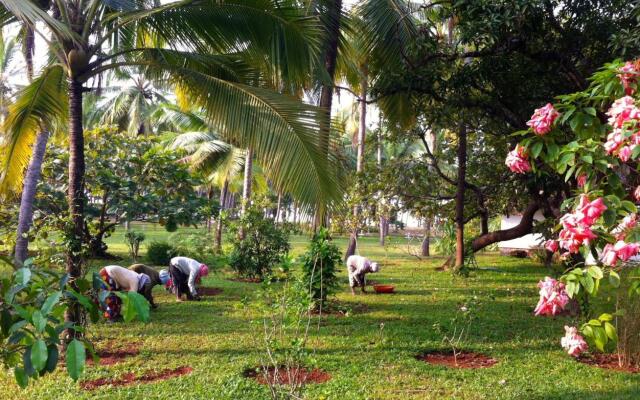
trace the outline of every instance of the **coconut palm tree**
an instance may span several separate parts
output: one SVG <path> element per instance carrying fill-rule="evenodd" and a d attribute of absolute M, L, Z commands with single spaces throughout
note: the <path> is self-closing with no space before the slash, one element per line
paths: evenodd
<path fill-rule="evenodd" d="M 206 110 L 208 121 L 227 139 L 243 145 L 266 149 L 261 156 L 263 165 L 280 170 L 279 183 L 293 192 L 309 205 L 324 204 L 338 197 L 339 186 L 335 184 L 328 157 L 317 149 L 319 110 L 289 97 L 280 95 L 263 87 L 262 70 L 254 65 L 259 59 L 292 80 L 305 80 L 317 45 L 317 25 L 314 19 L 305 17 L 294 1 L 215 0 L 186 0 L 161 4 L 153 0 L 86 1 L 56 0 L 51 10 L 41 8 L 40 2 L 32 0 L 0 0 L 0 24 L 6 25 L 16 20 L 28 26 L 45 39 L 54 60 L 40 73 L 40 77 L 51 75 L 61 78 L 66 87 L 59 94 L 67 99 L 60 105 L 41 98 L 33 83 L 26 92 L 20 107 L 15 107 L 9 124 L 6 159 L 12 159 L 15 149 L 31 142 L 39 128 L 46 127 L 68 109 L 69 174 L 68 197 L 70 221 L 67 272 L 73 280 L 82 274 L 81 238 L 84 219 L 84 170 L 83 99 L 88 83 L 111 71 L 132 69 L 159 85 L 176 86 L 189 95 L 191 101 Z M 3 179 L 14 180 L 21 171 L 7 162 Z M 79 321 L 79 307 L 69 307 L 66 321 Z M 51 37 L 44 37 L 43 26 Z"/>

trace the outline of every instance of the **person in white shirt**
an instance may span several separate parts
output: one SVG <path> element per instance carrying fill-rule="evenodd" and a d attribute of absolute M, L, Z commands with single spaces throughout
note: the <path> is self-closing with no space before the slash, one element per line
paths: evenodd
<path fill-rule="evenodd" d="M 365 293 L 366 279 L 366 273 L 375 273 L 379 271 L 378 263 L 372 262 L 365 257 L 357 255 L 353 255 L 348 258 L 346 262 L 349 279 L 349 282 L 352 294 L 355 295 L 355 287 L 360 286 L 363 293 Z"/>
<path fill-rule="evenodd" d="M 105 289 L 112 291 L 123 291 L 138 292 L 144 296 L 153 308 L 157 307 L 152 296 L 152 285 L 149 276 L 144 273 L 140 274 L 120 266 L 114 265 L 104 266 L 98 273 L 105 283 Z M 105 301 L 106 306 L 105 315 L 110 321 L 117 321 L 120 317 L 121 301 L 116 295 L 112 294 Z"/>
<path fill-rule="evenodd" d="M 170 274 L 176 296 L 177 301 L 181 301 L 182 294 L 186 294 L 188 300 L 199 300 L 199 298 L 196 287 L 196 283 L 199 283 L 201 278 L 208 275 L 209 271 L 208 266 L 193 259 L 186 257 L 175 257 L 170 260 L 169 273 Z"/>

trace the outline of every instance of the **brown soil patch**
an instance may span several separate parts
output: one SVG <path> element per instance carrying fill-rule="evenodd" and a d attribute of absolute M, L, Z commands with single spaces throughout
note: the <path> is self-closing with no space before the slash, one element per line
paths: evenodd
<path fill-rule="evenodd" d="M 140 344 L 136 343 L 132 343 L 122 348 L 113 348 L 109 346 L 105 349 L 97 350 L 97 354 L 99 357 L 99 365 L 113 365 L 119 363 L 123 361 L 129 357 L 134 357 L 138 355 L 140 351 Z M 87 362 L 88 366 L 93 364 L 93 359 L 88 357 Z"/>
<path fill-rule="evenodd" d="M 617 354 L 608 354 L 596 353 L 594 354 L 588 354 L 582 355 L 575 359 L 579 362 L 589 365 L 601 368 L 630 373 L 636 373 L 640 372 L 640 368 L 632 366 L 624 366 L 619 364 L 619 359 Z"/>
<path fill-rule="evenodd" d="M 220 288 L 210 287 L 201 287 L 199 288 L 198 289 L 198 293 L 204 296 L 213 296 L 218 295 L 224 291 Z"/>
<path fill-rule="evenodd" d="M 94 390 L 104 386 L 127 386 L 139 383 L 149 383 L 181 376 L 191 373 L 193 369 L 187 366 L 183 366 L 175 369 L 167 369 L 156 372 L 151 371 L 139 376 L 132 373 L 127 373 L 118 378 L 102 378 L 94 380 L 84 381 L 80 383 L 80 387 L 85 390 Z"/>
<path fill-rule="evenodd" d="M 266 375 L 262 368 L 260 367 L 253 369 L 247 369 L 243 374 L 244 377 L 256 379 L 254 380 L 263 385 L 268 383 L 272 384 L 287 385 L 294 384 L 298 385 L 303 384 L 309 384 L 313 383 L 317 384 L 326 382 L 331 379 L 331 376 L 327 373 L 319 369 L 309 370 L 303 367 L 297 368 L 289 368 L 289 371 L 285 366 L 281 366 L 276 369 L 275 367 L 268 367 Z"/>
<path fill-rule="evenodd" d="M 469 352 L 461 352 L 455 355 L 452 351 L 445 351 L 443 352 L 431 352 L 417 356 L 416 359 L 432 364 L 456 368 L 469 368 L 473 369 L 490 367 L 499 362 L 495 359 L 479 353 Z"/>

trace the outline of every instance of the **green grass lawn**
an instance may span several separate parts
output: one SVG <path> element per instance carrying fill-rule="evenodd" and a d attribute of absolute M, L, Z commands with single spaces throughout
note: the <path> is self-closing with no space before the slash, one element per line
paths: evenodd
<path fill-rule="evenodd" d="M 568 320 L 534 317 L 531 312 L 537 301 L 536 282 L 545 275 L 545 269 L 530 261 L 487 254 L 477 257 L 480 268 L 468 278 L 454 278 L 450 274 L 434 271 L 443 261 L 438 257 L 420 260 L 406 252 L 406 239 L 397 238 L 386 249 L 378 246 L 375 237 L 360 240 L 360 253 L 381 262 L 384 269 L 370 279 L 396 285 L 397 294 L 353 296 L 349 293 L 344 269 L 340 275 L 342 283 L 336 300 L 357 310 L 347 317 L 328 316 L 312 329 L 310 340 L 317 366 L 331 374 L 332 379 L 324 384 L 310 385 L 303 392 L 308 399 L 633 399 L 640 398 L 640 376 L 604 370 L 577 363 L 561 350 L 559 341 Z M 141 343 L 141 354 L 113 366 L 88 366 L 82 379 L 94 379 L 189 365 L 195 370 L 189 375 L 160 382 L 119 388 L 106 387 L 93 392 L 83 391 L 61 371 L 45 377 L 25 390 L 20 390 L 6 371 L 0 372 L 0 399 L 269 399 L 268 389 L 241 375 L 245 369 L 257 365 L 262 354 L 261 329 L 255 325 L 259 315 L 241 306 L 242 299 L 255 293 L 258 285 L 230 281 L 228 271 L 218 271 L 204 280 L 204 285 L 223 288 L 222 294 L 202 302 L 177 303 L 159 287 L 154 292 L 160 306 L 149 323 L 113 324 L 100 323 L 89 328 L 90 337 L 99 347 L 109 341 Z M 482 303 L 464 348 L 494 356 L 500 362 L 492 368 L 468 370 L 429 365 L 414 358 L 418 353 L 445 347 L 434 323 L 446 326 L 461 304 L 474 295 Z M 109 241 L 113 252 L 124 255 L 122 232 L 117 232 Z M 304 249 L 306 238 L 293 237 L 293 253 L 298 254 Z M 163 231 L 147 229 L 147 238 L 167 236 Z M 338 239 L 340 246 L 345 249 L 346 240 Z"/>

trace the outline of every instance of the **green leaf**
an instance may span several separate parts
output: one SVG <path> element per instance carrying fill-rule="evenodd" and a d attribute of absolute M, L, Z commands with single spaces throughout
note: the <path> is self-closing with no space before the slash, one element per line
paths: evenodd
<path fill-rule="evenodd" d="M 583 161 L 589 164 L 592 164 L 593 162 L 593 157 L 590 155 L 583 155 L 581 158 Z"/>
<path fill-rule="evenodd" d="M 589 294 L 593 293 L 595 287 L 593 279 L 591 276 L 585 276 L 581 278 L 580 277 L 580 282 L 585 289 Z"/>
<path fill-rule="evenodd" d="M 48 348 L 48 353 L 47 362 L 45 367 L 45 371 L 50 373 L 54 371 L 56 369 L 59 358 L 59 354 L 58 347 L 55 345 L 49 345 Z"/>
<path fill-rule="evenodd" d="M 611 314 L 607 313 L 604 313 L 600 315 L 598 319 L 601 321 L 611 321 L 613 320 L 613 316 Z"/>
<path fill-rule="evenodd" d="M 620 277 L 617 272 L 616 272 L 612 270 L 609 273 L 609 281 L 611 285 L 615 288 L 618 288 L 620 285 Z"/>
<path fill-rule="evenodd" d="M 603 327 L 594 327 L 593 330 L 594 336 L 593 338 L 597 348 L 602 352 L 606 351 L 604 349 L 608 340 L 607 341 L 607 336 Z"/>
<path fill-rule="evenodd" d="M 592 319 L 588 321 L 588 324 L 595 327 L 598 327 L 602 325 L 601 321 L 596 319 Z"/>
<path fill-rule="evenodd" d="M 14 371 L 14 376 L 18 385 L 23 389 L 27 387 L 29 378 L 27 374 L 25 372 L 23 368 L 15 368 Z"/>
<path fill-rule="evenodd" d="M 31 273 L 30 269 L 26 268 L 19 268 L 15 273 L 15 279 L 16 285 L 27 285 L 31 278 Z"/>
<path fill-rule="evenodd" d="M 129 292 L 130 302 L 134 307 L 138 317 L 138 319 L 144 322 L 148 322 L 150 313 L 150 305 L 148 301 L 143 296 L 138 293 L 134 292 Z"/>
<path fill-rule="evenodd" d="M 531 148 L 531 156 L 532 154 L 533 158 L 537 158 L 540 154 L 542 150 L 543 146 L 543 142 L 541 141 L 537 141 Z"/>
<path fill-rule="evenodd" d="M 593 107 L 588 107 L 583 109 L 583 111 L 587 114 L 594 116 L 594 117 L 597 116 L 597 112 L 595 108 Z"/>
<path fill-rule="evenodd" d="M 32 322 L 38 333 L 42 333 L 43 332 L 45 328 L 47 323 L 47 319 L 42 314 L 39 310 L 37 310 L 33 312 L 32 317 Z"/>
<path fill-rule="evenodd" d="M 47 363 L 48 351 L 46 344 L 42 339 L 38 339 L 31 347 L 31 362 L 33 366 L 36 371 L 40 371 L 44 369 Z"/>
<path fill-rule="evenodd" d="M 618 341 L 617 331 L 614 325 L 608 322 L 605 322 L 604 326 L 605 332 L 607 336 L 611 341 L 616 342 Z"/>
<path fill-rule="evenodd" d="M 637 208 L 635 204 L 632 202 L 627 200 L 623 200 L 621 203 L 621 206 L 626 210 L 633 213 L 637 212 Z"/>
<path fill-rule="evenodd" d="M 84 344 L 76 339 L 74 339 L 67 345 L 66 356 L 66 363 L 68 374 L 75 382 L 83 372 L 85 364 L 86 355 L 85 348 Z"/>
<path fill-rule="evenodd" d="M 604 275 L 603 276 L 603 272 L 601 268 L 596 266 L 591 266 L 587 269 L 587 273 L 593 278 L 596 279 L 602 279 Z"/>
<path fill-rule="evenodd" d="M 43 304 L 41 308 L 41 313 L 46 316 L 50 313 L 53 307 L 59 302 L 62 295 L 62 292 L 58 291 L 54 293 L 48 296 L 48 297 Z"/>

